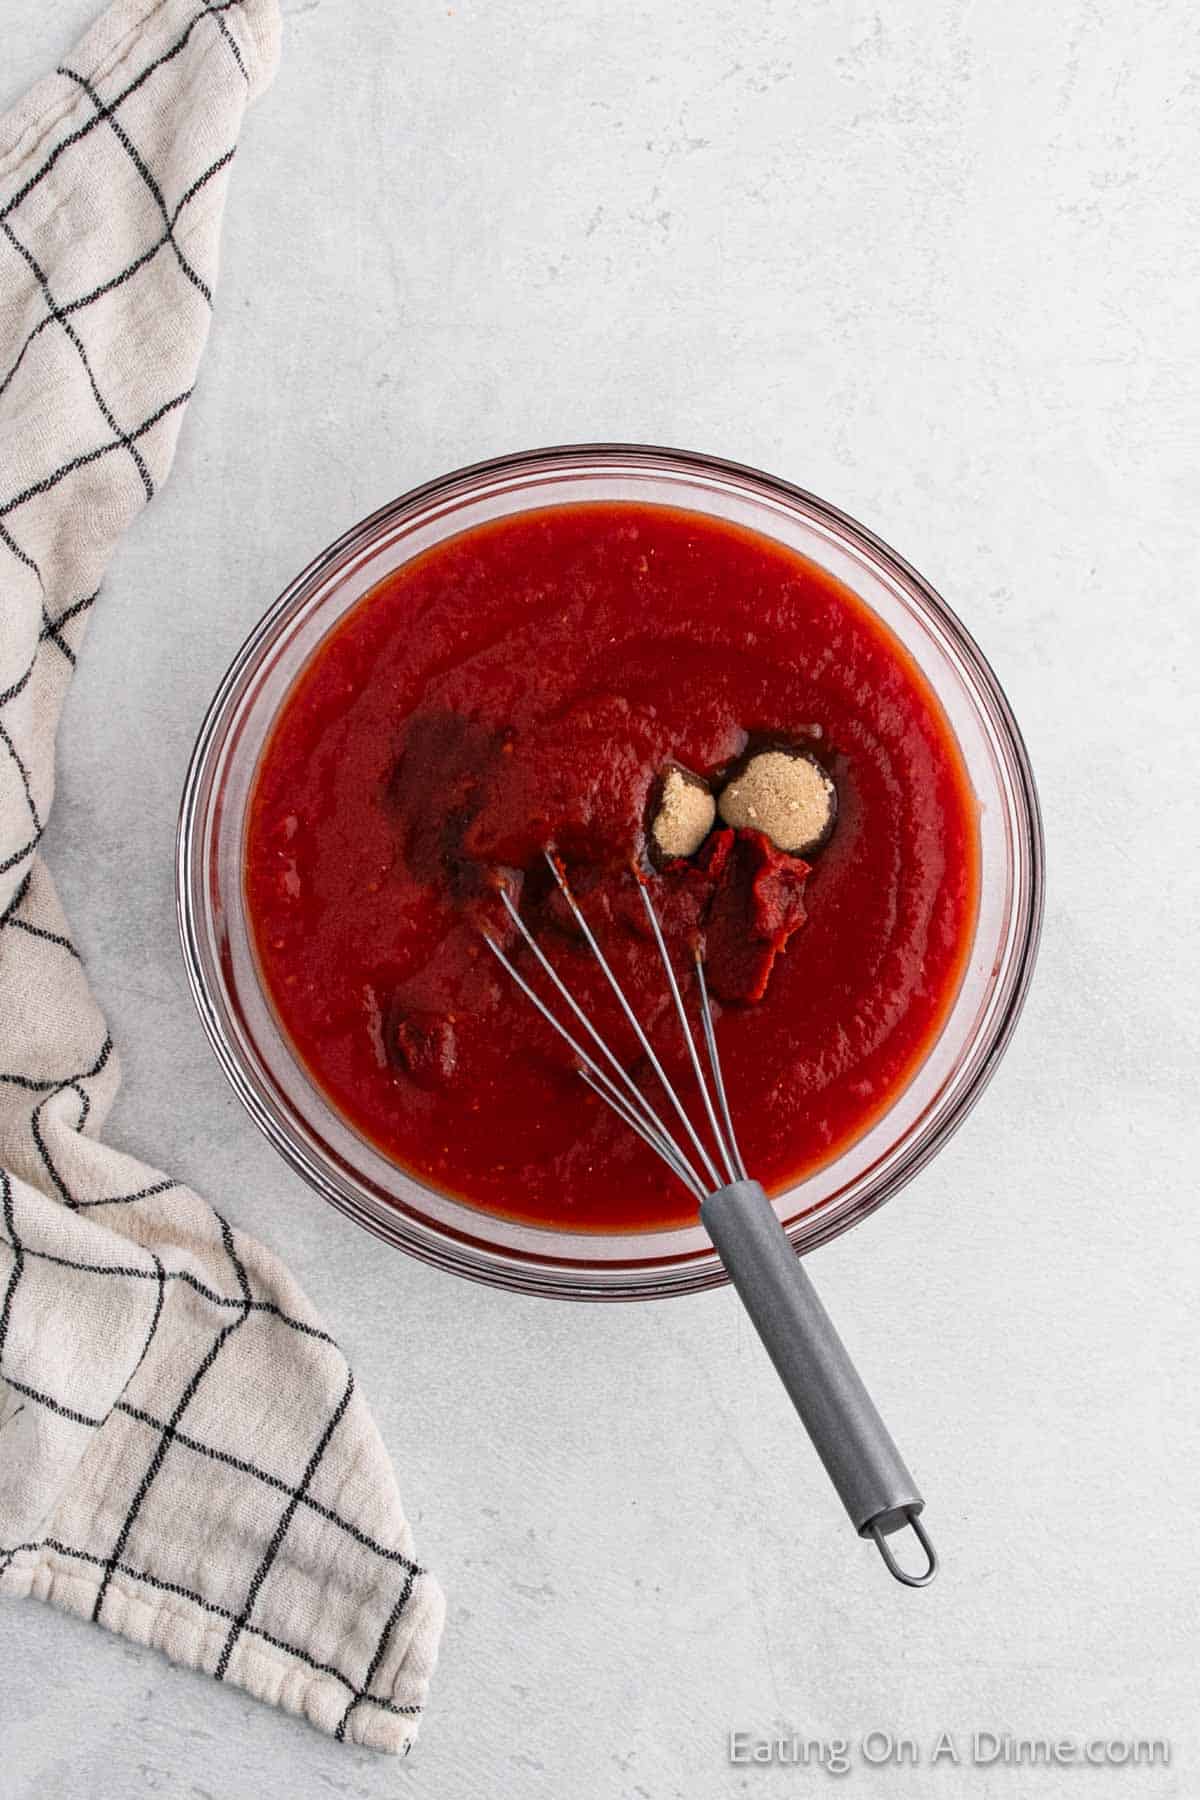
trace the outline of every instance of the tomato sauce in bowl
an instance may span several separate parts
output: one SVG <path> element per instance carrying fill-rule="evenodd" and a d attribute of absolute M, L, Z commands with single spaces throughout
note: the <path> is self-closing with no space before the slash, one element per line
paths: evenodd
<path fill-rule="evenodd" d="M 749 746 L 786 739 L 817 757 L 837 787 L 837 823 L 806 876 L 803 923 L 774 965 L 761 1001 L 721 1007 L 717 1029 L 730 1101 L 747 1167 L 772 1191 L 794 1184 L 837 1157 L 895 1102 L 936 1040 L 959 986 L 974 931 L 979 887 L 978 809 L 954 733 L 925 675 L 883 621 L 832 574 L 780 542 L 719 517 L 638 501 L 546 506 L 478 525 L 401 564 L 351 608 L 317 646 L 284 699 L 258 762 L 244 830 L 244 897 L 260 978 L 287 1041 L 335 1110 L 397 1167 L 487 1213 L 574 1233 L 638 1233 L 695 1222 L 695 1203 L 579 1079 L 566 1052 L 489 954 L 482 931 L 499 929 L 495 881 L 509 881 L 526 921 L 598 1025 L 624 1049 L 612 1001 L 585 949 L 562 925 L 542 851 L 553 845 L 584 897 L 639 866 L 654 892 L 665 878 L 645 868 L 647 809 L 665 766 L 679 763 L 717 787 Z M 682 1093 L 688 1084 L 654 945 L 615 916 L 603 941 Z"/>

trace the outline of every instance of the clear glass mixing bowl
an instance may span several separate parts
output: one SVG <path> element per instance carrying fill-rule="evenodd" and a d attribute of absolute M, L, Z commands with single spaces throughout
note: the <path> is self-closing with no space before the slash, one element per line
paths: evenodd
<path fill-rule="evenodd" d="M 923 1063 L 884 1116 L 826 1166 L 773 1199 L 798 1251 L 829 1240 L 896 1193 L 938 1150 L 978 1098 L 1007 1044 L 1030 981 L 1040 927 L 1043 855 L 1038 803 L 1028 758 L 1004 694 L 983 655 L 950 609 L 917 573 L 869 531 L 825 502 L 779 479 L 708 456 L 644 446 L 565 446 L 505 457 L 446 475 L 396 500 L 344 534 L 304 570 L 268 610 L 232 661 L 201 727 L 182 798 L 177 857 L 178 916 L 189 978 L 205 1028 L 230 1082 L 261 1130 L 312 1188 L 382 1240 L 460 1274 L 510 1288 L 572 1298 L 640 1298 L 697 1290 L 727 1279 L 702 1227 L 634 1234 L 575 1234 L 539 1228 L 484 1213 L 425 1184 L 375 1150 L 330 1106 L 280 1032 L 256 971 L 243 896 L 243 845 L 247 805 L 258 758 L 284 696 L 314 647 L 344 612 L 393 569 L 451 535 L 508 514 L 567 502 L 631 500 L 687 508 L 753 528 L 828 568 L 880 616 L 925 672 L 957 736 L 980 809 L 981 884 L 973 946 L 958 997 Z"/>

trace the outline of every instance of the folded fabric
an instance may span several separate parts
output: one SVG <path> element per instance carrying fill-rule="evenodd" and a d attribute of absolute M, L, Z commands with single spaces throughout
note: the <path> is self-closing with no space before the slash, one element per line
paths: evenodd
<path fill-rule="evenodd" d="M 118 536 L 166 477 L 209 327 L 225 189 L 244 110 L 274 74 L 279 24 L 275 0 L 118 0 L 65 63 L 0 124 L 0 1594 L 41 1597 L 299 1714 L 342 1739 L 399 1752 L 412 1743 L 443 1623 L 440 1588 L 418 1563 L 387 1455 L 343 1356 L 284 1267 L 188 1189 L 96 1140 L 118 1085 L 117 1060 L 38 851 L 52 800 L 56 722 L 103 569 Z"/>

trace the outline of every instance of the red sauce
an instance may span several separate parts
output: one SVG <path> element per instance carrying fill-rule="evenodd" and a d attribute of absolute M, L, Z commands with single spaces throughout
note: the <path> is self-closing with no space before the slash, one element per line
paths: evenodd
<path fill-rule="evenodd" d="M 644 852 L 646 807 L 658 774 L 670 760 L 713 779 L 758 738 L 788 737 L 816 754 L 838 786 L 838 821 L 827 845 L 813 855 L 803 898 L 804 922 L 786 944 L 760 1003 L 722 1008 L 717 1029 L 731 1104 L 748 1167 L 771 1189 L 808 1174 L 852 1142 L 897 1097 L 932 1044 L 958 987 L 975 921 L 978 858 L 975 804 L 954 736 L 929 686 L 883 623 L 834 578 L 772 540 L 689 512 L 635 504 L 560 506 L 499 521 L 447 541 L 383 580 L 322 641 L 288 695 L 258 768 L 246 836 L 245 891 L 263 979 L 285 1033 L 331 1104 L 390 1159 L 441 1188 L 490 1211 L 572 1230 L 641 1230 L 695 1220 L 694 1202 L 647 1150 L 582 1084 L 563 1049 L 482 943 L 479 925 L 502 919 L 490 885 L 498 865 L 522 872 L 521 913 L 599 1024 L 627 1051 L 611 999 L 583 946 L 565 931 L 540 851 L 553 841 L 583 892 Z M 654 946 L 616 916 L 600 933 L 666 1061 L 687 1090 Z"/>

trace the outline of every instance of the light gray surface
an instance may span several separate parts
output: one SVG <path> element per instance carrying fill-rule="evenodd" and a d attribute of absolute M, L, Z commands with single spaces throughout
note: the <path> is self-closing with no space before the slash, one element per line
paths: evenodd
<path fill-rule="evenodd" d="M 1172 1737 L 1169 1771 L 852 1770 L 843 1787 L 882 1796 L 1188 1796 L 1200 1793 L 1197 1667 L 1196 1047 L 1196 339 L 1196 22 L 1185 2 L 862 6 L 719 0 L 407 5 L 301 0 L 289 16 L 280 78 L 249 119 L 234 174 L 214 332 L 172 480 L 122 548 L 95 616 L 66 722 L 50 858 L 125 1064 L 113 1138 L 193 1182 L 288 1259 L 351 1353 L 395 1457 L 420 1544 L 451 1596 L 443 1659 L 421 1743 L 403 1766 L 334 1746 L 303 1725 L 30 1602 L 0 1609 L 0 1792 L 5 1800 L 436 1795 L 438 1800 L 700 1800 L 821 1788 L 827 1775 L 726 1765 L 726 1731 L 913 1732 L 926 1750 L 938 1728 Z M 1046 807 L 1051 886 L 1040 976 L 1014 1049 L 968 1127 L 900 1201 L 814 1259 L 813 1270 L 924 1490 L 946 1566 L 928 1593 L 901 1592 L 856 1542 L 731 1296 L 588 1310 L 491 1294 L 384 1252 L 305 1192 L 259 1140 L 225 1087 L 187 999 L 173 924 L 171 865 L 176 799 L 203 704 L 240 638 L 289 576 L 343 527 L 418 480 L 501 449 L 606 436 L 697 446 L 773 469 L 833 499 L 892 540 L 958 607 L 993 659 L 1027 733 Z M 7 0 L 7 96 L 57 58 L 92 15 L 88 0 Z"/>

